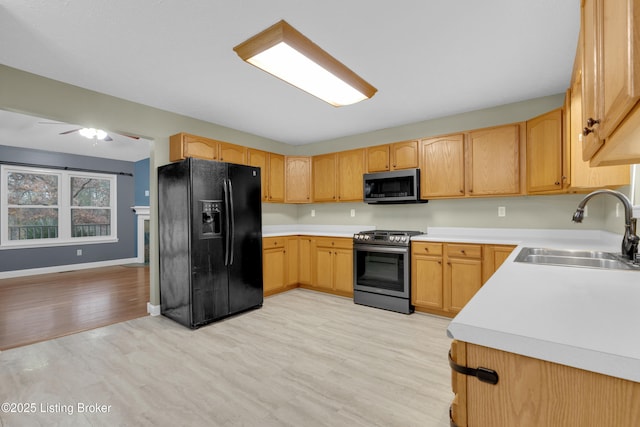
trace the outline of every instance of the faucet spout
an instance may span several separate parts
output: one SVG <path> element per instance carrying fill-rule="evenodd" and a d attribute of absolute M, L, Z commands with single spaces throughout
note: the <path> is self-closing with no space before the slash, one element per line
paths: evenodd
<path fill-rule="evenodd" d="M 609 194 L 619 199 L 623 204 L 625 212 L 625 231 L 622 244 L 622 255 L 628 259 L 633 260 L 638 251 L 638 246 L 640 239 L 636 234 L 636 218 L 632 218 L 632 206 L 630 201 L 624 194 L 617 191 L 606 189 L 601 189 L 593 192 L 584 197 L 584 199 L 580 202 L 576 211 L 573 215 L 572 222 L 581 223 L 584 217 L 584 209 L 588 201 L 593 197 L 600 194 Z"/>

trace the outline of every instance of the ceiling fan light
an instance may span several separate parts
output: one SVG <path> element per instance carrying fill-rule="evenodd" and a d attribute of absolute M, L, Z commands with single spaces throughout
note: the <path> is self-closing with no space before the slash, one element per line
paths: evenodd
<path fill-rule="evenodd" d="M 79 134 L 89 139 L 93 139 L 96 134 L 96 129 L 94 128 L 83 128 L 79 130 Z"/>
<path fill-rule="evenodd" d="M 235 47 L 234 51 L 245 61 L 335 106 L 349 105 L 372 97 L 378 90 L 347 67 L 318 46 L 283 20 L 272 26 Z"/>
<path fill-rule="evenodd" d="M 104 130 L 100 129 L 96 129 L 96 138 L 99 140 L 103 140 L 107 137 L 107 133 Z"/>

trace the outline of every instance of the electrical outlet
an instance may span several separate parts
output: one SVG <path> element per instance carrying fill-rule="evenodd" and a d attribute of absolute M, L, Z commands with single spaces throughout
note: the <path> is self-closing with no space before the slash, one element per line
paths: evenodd
<path fill-rule="evenodd" d="M 311 217 L 315 217 L 316 216 L 316 212 L 315 209 L 312 209 L 311 212 Z"/>
<path fill-rule="evenodd" d="M 506 215 L 506 207 L 502 206 L 499 206 L 498 209 L 498 216 L 501 217 L 505 217 Z"/>
<path fill-rule="evenodd" d="M 350 211 L 350 215 L 351 217 L 355 217 L 355 209 L 351 209 Z"/>
<path fill-rule="evenodd" d="M 616 217 L 620 217 L 620 203 L 616 203 L 616 207 L 615 214 Z"/>
<path fill-rule="evenodd" d="M 149 190 L 145 190 L 145 196 L 147 196 L 147 198 L 150 194 Z"/>
<path fill-rule="evenodd" d="M 584 209 L 584 213 L 583 217 L 586 217 L 584 218 L 588 217 L 588 206 L 585 206 Z"/>
<path fill-rule="evenodd" d="M 83 252 L 82 249 L 77 249 L 76 253 L 77 255 L 78 256 L 82 256 Z"/>

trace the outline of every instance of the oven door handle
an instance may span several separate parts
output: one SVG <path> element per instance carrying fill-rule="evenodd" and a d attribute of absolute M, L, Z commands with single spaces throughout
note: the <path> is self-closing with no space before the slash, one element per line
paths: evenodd
<path fill-rule="evenodd" d="M 395 253 L 404 254 L 409 252 L 409 247 L 394 247 L 378 245 L 357 244 L 353 246 L 354 251 L 365 251 L 372 252 L 391 253 Z"/>

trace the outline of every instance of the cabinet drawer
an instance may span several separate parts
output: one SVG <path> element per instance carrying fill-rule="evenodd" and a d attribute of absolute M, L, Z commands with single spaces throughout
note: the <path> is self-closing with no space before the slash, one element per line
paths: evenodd
<path fill-rule="evenodd" d="M 322 247 L 342 248 L 347 249 L 353 249 L 353 240 L 350 238 L 332 238 L 320 237 L 316 239 L 316 245 Z"/>
<path fill-rule="evenodd" d="M 412 242 L 412 252 L 417 255 L 428 255 L 441 256 L 443 252 L 442 249 L 442 243 L 420 242 Z"/>
<path fill-rule="evenodd" d="M 283 248 L 285 245 L 285 238 L 284 236 L 282 237 L 268 237 L 263 239 L 263 249 Z"/>
<path fill-rule="evenodd" d="M 482 245 L 464 244 L 447 244 L 447 254 L 449 257 L 464 258 L 473 258 L 480 259 L 482 256 Z"/>

